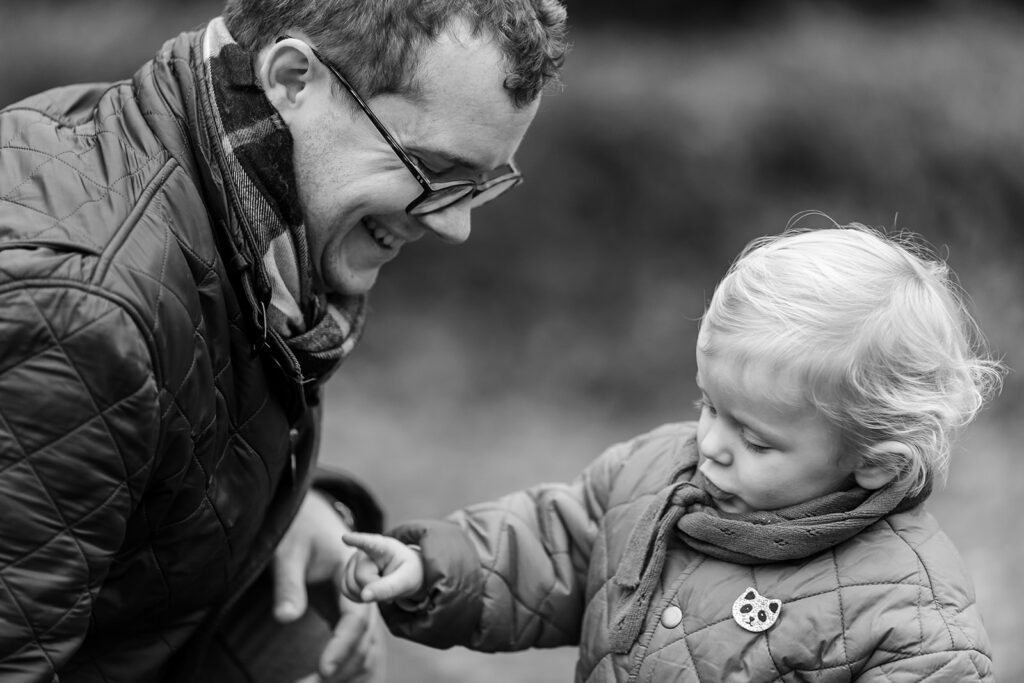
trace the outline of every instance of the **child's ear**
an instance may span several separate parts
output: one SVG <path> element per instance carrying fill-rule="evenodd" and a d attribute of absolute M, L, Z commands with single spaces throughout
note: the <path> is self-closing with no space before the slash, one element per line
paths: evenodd
<path fill-rule="evenodd" d="M 895 478 L 897 472 L 890 468 L 883 467 L 877 463 L 883 459 L 891 459 L 900 463 L 908 461 L 912 453 L 906 444 L 896 441 L 886 441 L 875 444 L 869 449 L 869 453 L 862 457 L 860 462 L 853 473 L 856 483 L 864 489 L 873 490 L 883 487 Z"/>

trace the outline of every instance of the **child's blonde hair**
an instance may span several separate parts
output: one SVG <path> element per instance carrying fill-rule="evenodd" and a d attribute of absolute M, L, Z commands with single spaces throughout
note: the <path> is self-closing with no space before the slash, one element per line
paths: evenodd
<path fill-rule="evenodd" d="M 945 479 L 953 435 L 972 420 L 1001 380 L 1001 365 L 985 356 L 983 337 L 969 313 L 944 261 L 931 254 L 918 237 L 907 232 L 892 237 L 857 223 L 814 230 L 793 227 L 793 221 L 783 234 L 755 239 L 740 254 L 716 289 L 701 324 L 697 347 L 705 354 L 724 353 L 741 365 L 752 360 L 796 372 L 806 390 L 803 399 L 822 412 L 841 434 L 845 451 L 895 474 L 895 481 L 916 495 L 933 479 Z M 909 458 L 876 451 L 871 446 L 890 439 L 909 446 Z"/>

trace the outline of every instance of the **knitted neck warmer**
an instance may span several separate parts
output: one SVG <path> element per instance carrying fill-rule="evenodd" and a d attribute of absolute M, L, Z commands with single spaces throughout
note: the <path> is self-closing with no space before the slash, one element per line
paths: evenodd
<path fill-rule="evenodd" d="M 626 653 L 638 636 L 664 565 L 668 535 L 672 530 L 689 546 L 707 555 L 728 562 L 752 565 L 803 559 L 842 543 L 889 514 L 908 509 L 922 502 L 930 494 L 930 486 L 918 496 L 907 497 L 905 491 L 891 485 L 872 491 L 856 486 L 783 509 L 737 514 L 720 513 L 703 487 L 704 478 L 696 469 L 699 459 L 695 442 L 692 438 L 683 448 L 683 462 L 669 485 L 657 494 L 635 525 L 613 580 L 621 590 L 609 608 L 612 619 L 611 646 L 615 652 Z"/>
<path fill-rule="evenodd" d="M 213 153 L 224 180 L 226 191 L 239 224 L 227 226 L 228 238 L 236 251 L 231 265 L 241 272 L 241 282 L 259 331 L 282 342 L 281 352 L 293 360 L 297 381 L 306 384 L 324 382 L 354 347 L 362 330 L 365 313 L 365 296 L 327 296 L 314 292 L 311 263 L 295 183 L 291 136 L 286 126 L 257 83 L 250 54 L 234 41 L 220 17 L 209 22 L 202 41 L 203 72 L 200 95 L 212 125 Z"/>

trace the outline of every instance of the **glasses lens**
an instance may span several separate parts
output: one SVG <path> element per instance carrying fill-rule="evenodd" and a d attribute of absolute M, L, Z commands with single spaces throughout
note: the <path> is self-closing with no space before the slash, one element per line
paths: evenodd
<path fill-rule="evenodd" d="M 492 200 L 516 186 L 521 182 L 522 177 L 517 175 L 504 178 L 497 179 L 473 196 L 471 206 L 475 208 Z"/>
<path fill-rule="evenodd" d="M 474 186 L 470 183 L 456 184 L 440 188 L 435 188 L 420 198 L 416 204 L 407 210 L 411 215 L 421 215 L 441 210 L 459 201 L 474 192 Z"/>

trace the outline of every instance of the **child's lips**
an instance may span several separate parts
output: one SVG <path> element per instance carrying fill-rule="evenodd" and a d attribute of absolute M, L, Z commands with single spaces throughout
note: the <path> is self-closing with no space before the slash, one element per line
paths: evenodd
<path fill-rule="evenodd" d="M 711 497 L 717 500 L 726 500 L 734 497 L 733 495 L 724 491 L 717 486 L 709 479 L 705 478 L 704 488 Z"/>
<path fill-rule="evenodd" d="M 720 488 L 708 477 L 706 473 L 702 472 L 703 476 L 703 488 L 711 497 L 717 501 L 723 501 L 735 498 L 735 495 L 725 491 Z"/>

